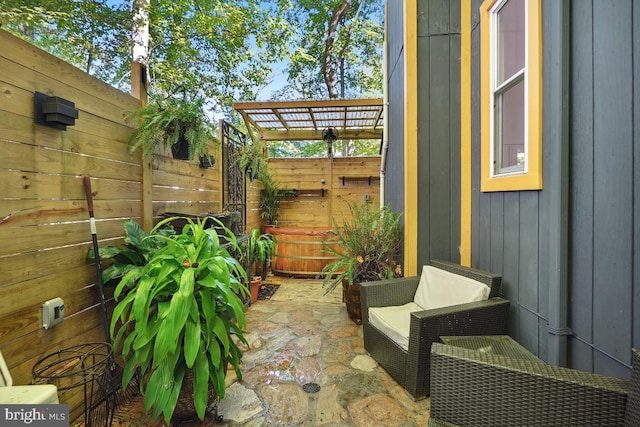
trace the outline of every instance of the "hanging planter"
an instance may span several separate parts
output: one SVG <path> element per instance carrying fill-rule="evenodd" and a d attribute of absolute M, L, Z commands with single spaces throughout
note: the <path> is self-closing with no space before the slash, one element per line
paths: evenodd
<path fill-rule="evenodd" d="M 182 131 L 179 136 L 177 141 L 171 146 L 171 150 L 173 158 L 180 160 L 189 160 L 189 143 Z"/>
<path fill-rule="evenodd" d="M 145 157 L 153 154 L 157 146 L 170 147 L 174 159 L 189 160 L 203 156 L 209 156 L 209 142 L 215 140 L 213 133 L 213 126 L 209 121 L 204 112 L 204 100 L 199 98 L 191 99 L 187 95 L 180 98 L 171 97 L 154 99 L 147 105 L 131 112 L 126 121 L 135 127 L 130 137 L 131 153 L 141 147 Z"/>

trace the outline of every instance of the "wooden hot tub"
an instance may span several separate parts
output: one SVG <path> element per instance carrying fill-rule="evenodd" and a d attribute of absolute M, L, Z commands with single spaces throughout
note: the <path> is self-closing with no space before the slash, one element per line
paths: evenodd
<path fill-rule="evenodd" d="M 269 230 L 276 240 L 276 255 L 272 261 L 272 272 L 277 275 L 300 277 L 314 277 L 329 263 L 336 260 L 335 256 L 326 249 L 329 245 L 337 248 L 336 237 L 325 228 L 297 227 L 277 227 Z"/>

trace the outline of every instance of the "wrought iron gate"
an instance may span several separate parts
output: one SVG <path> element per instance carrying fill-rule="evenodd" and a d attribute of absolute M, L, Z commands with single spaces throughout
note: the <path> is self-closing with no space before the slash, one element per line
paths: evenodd
<path fill-rule="evenodd" d="M 239 152 L 246 143 L 247 138 L 245 134 L 229 123 L 221 119 L 220 124 L 222 148 L 223 178 L 223 193 L 222 197 L 223 205 L 223 209 L 232 212 L 238 212 L 241 219 L 237 222 L 240 226 L 241 230 L 231 230 L 236 234 L 241 234 L 245 232 L 246 228 L 246 186 L 245 173 L 241 169 L 238 162 L 236 161 Z"/>

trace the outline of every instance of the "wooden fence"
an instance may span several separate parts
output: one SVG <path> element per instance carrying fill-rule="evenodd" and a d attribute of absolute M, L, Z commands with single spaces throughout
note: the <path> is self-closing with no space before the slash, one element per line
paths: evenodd
<path fill-rule="evenodd" d="M 94 266 L 85 256 L 91 247 L 91 234 L 83 184 L 83 176 L 91 176 L 99 245 L 119 245 L 123 238 L 122 219 L 130 218 L 149 223 L 167 211 L 196 214 L 221 212 L 222 208 L 222 161 L 208 169 L 201 168 L 196 161 L 179 161 L 162 152 L 155 153 L 150 164 L 143 162 L 139 152 L 130 153 L 128 140 L 132 130 L 126 120 L 126 113 L 140 104 L 136 98 L 117 90 L 0 29 L 0 159 L 0 347 L 17 385 L 30 383 L 32 366 L 43 356 L 74 345 L 105 341 Z M 365 193 L 377 204 L 379 157 L 356 159 L 334 159 L 332 166 L 327 159 L 278 159 L 269 161 L 283 186 L 300 190 L 299 196 L 285 204 L 280 224 L 303 226 L 330 225 L 333 217 L 343 215 L 346 201 L 364 200 Z M 73 101 L 80 114 L 74 125 L 62 131 L 34 123 L 34 95 L 35 91 Z M 47 330 L 42 327 L 41 308 L 44 302 L 55 297 L 64 298 L 65 321 Z M 260 188 L 258 182 L 248 182 L 247 229 L 260 227 L 258 204 Z M 81 389 L 64 393 L 60 400 L 70 404 L 72 420 L 81 415 L 83 407 Z M 216 159 L 220 159 L 220 148 L 212 144 L 210 148 Z"/>
<path fill-rule="evenodd" d="M 324 227 L 333 228 L 334 217 L 341 225 L 343 218 L 349 219 L 348 203 L 363 203 L 366 199 L 375 206 L 379 203 L 379 184 L 380 156 L 373 157 L 345 158 L 335 158 L 331 161 L 326 158 L 294 159 L 269 159 L 269 165 L 279 183 L 285 188 L 298 190 L 297 196 L 289 199 L 283 203 L 281 216 L 277 223 L 281 226 L 308 227 Z"/>

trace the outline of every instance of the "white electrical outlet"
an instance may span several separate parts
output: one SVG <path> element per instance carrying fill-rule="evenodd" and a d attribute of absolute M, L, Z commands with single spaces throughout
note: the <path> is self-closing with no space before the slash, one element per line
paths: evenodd
<path fill-rule="evenodd" d="M 46 301 L 42 306 L 42 325 L 46 330 L 57 324 L 63 321 L 64 317 L 64 301 L 59 297 Z"/>

